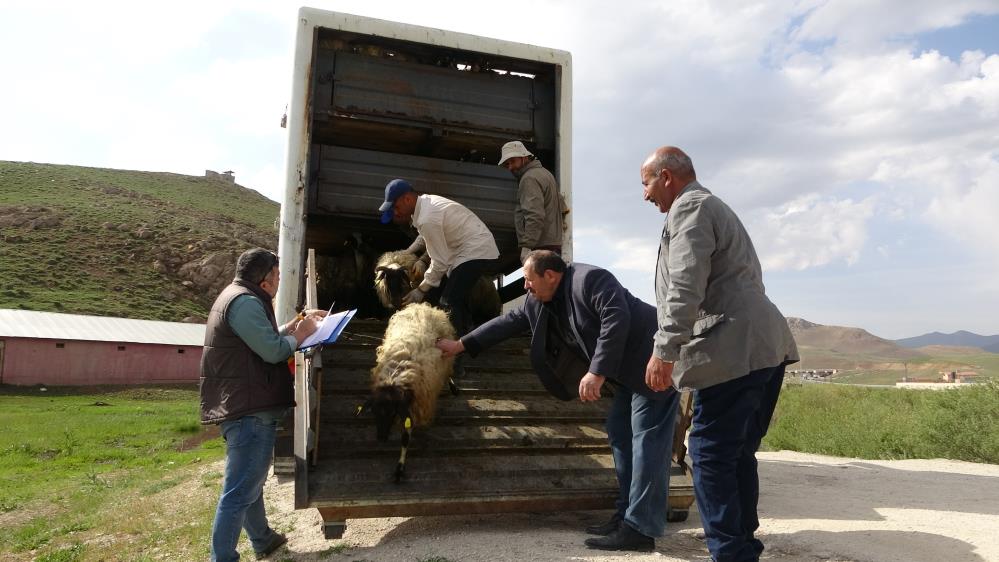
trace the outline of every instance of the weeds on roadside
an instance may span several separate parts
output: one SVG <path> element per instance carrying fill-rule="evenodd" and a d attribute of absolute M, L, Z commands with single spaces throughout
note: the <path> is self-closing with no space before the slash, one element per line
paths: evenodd
<path fill-rule="evenodd" d="M 768 449 L 783 449 L 823 454 L 871 459 L 943 458 L 974 462 L 999 463 L 999 382 L 990 381 L 965 388 L 938 390 L 881 389 L 834 385 L 788 385 L 783 390 L 765 444 Z"/>

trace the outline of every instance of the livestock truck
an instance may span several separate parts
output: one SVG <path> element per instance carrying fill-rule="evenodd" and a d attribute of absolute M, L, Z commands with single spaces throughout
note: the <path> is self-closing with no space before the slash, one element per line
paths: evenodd
<path fill-rule="evenodd" d="M 521 139 L 553 174 L 571 207 L 571 58 L 569 52 L 304 7 L 298 13 L 292 93 L 285 124 L 288 132 L 286 188 L 281 208 L 279 248 L 282 281 L 276 299 L 278 320 L 287 321 L 303 305 L 360 309 L 357 316 L 337 343 L 311 355 L 296 355 L 296 403 L 292 436 L 275 450 L 275 470 L 295 476 L 295 508 L 318 508 L 327 538 L 341 536 L 348 518 L 611 508 L 618 491 L 604 425 L 607 403 L 561 402 L 549 396 L 529 368 L 527 337 L 512 340 L 468 362 L 456 396 L 442 396 L 434 425 L 416 433 L 409 450 L 406 480 L 398 484 L 392 479 L 399 443 L 377 443 L 372 419 L 354 414 L 369 392 L 369 374 L 384 326 L 384 313 L 373 299 L 373 255 L 407 247 L 414 233 L 380 223 L 378 211 L 387 181 L 398 177 L 409 180 L 416 190 L 446 196 L 470 208 L 491 229 L 501 254 L 499 275 L 514 272 L 520 265 L 513 218 L 518 182 L 497 164 L 502 143 Z M 680 429 L 671 481 L 670 518 L 685 519 L 692 496 Z M 573 217 L 570 212 L 563 249 L 571 259 Z"/>

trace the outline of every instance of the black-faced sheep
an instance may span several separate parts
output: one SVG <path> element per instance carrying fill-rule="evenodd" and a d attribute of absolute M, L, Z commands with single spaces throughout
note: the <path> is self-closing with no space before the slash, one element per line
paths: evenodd
<path fill-rule="evenodd" d="M 390 310 L 399 310 L 402 306 L 402 299 L 413 289 L 419 286 L 422 281 L 422 276 L 414 278 L 411 271 L 418 258 L 415 254 L 405 251 L 397 251 L 384 253 L 378 260 L 375 267 L 375 288 L 382 306 Z M 481 277 L 468 293 L 467 300 L 473 323 L 479 325 L 500 315 L 502 304 L 496 287 L 488 277 Z M 429 302 L 434 302 L 434 297 Z"/>
<path fill-rule="evenodd" d="M 385 252 L 380 256 L 375 266 L 375 290 L 382 305 L 388 310 L 399 310 L 402 306 L 401 301 L 404 296 L 420 283 L 419 279 L 414 285 L 411 275 L 411 270 L 418 258 L 415 254 L 404 251 Z"/>
<path fill-rule="evenodd" d="M 444 312 L 425 303 L 410 305 L 393 315 L 388 323 L 382 344 L 376 350 L 376 364 L 372 371 L 372 394 L 368 401 L 358 409 L 358 414 L 369 408 L 376 418 L 378 441 L 386 441 L 392 428 L 398 421 L 403 425 L 402 446 L 395 474 L 396 483 L 404 476 L 407 449 L 413 427 L 428 426 L 434 418 L 438 397 L 445 383 L 449 383 L 453 394 L 457 389 L 451 380 L 454 358 L 444 358 L 434 343 L 441 338 L 454 339 L 455 331 Z"/>

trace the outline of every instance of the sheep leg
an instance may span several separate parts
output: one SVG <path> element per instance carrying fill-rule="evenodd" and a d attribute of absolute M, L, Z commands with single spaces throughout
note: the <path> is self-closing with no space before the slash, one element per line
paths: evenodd
<path fill-rule="evenodd" d="M 412 425 L 411 418 L 407 416 L 405 419 L 403 431 L 401 438 L 401 446 L 400 455 L 395 474 L 395 483 L 400 483 L 405 475 L 405 467 L 407 451 L 410 441 L 412 429 Z"/>
<path fill-rule="evenodd" d="M 448 381 L 448 385 L 451 393 L 453 396 L 457 396 L 459 393 L 459 388 L 456 384 L 453 379 L 449 377 Z"/>

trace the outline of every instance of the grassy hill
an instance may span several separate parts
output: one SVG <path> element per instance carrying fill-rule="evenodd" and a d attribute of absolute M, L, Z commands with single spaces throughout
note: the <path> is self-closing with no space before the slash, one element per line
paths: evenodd
<path fill-rule="evenodd" d="M 231 280 L 235 258 L 241 251 L 256 246 L 276 249 L 277 235 L 274 224 L 279 212 L 278 204 L 253 191 L 225 181 L 173 174 L 0 161 L 0 308 L 9 308 L 174 321 L 203 319 L 219 289 Z"/>

